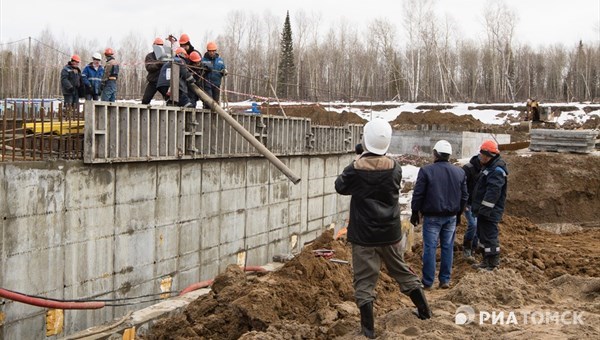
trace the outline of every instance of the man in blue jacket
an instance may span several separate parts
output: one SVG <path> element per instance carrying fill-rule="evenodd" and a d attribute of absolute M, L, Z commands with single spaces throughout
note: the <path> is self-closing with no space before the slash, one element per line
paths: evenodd
<path fill-rule="evenodd" d="M 375 338 L 373 309 L 374 289 L 378 279 L 382 260 L 384 262 L 389 274 L 400 286 L 401 292 L 409 296 L 417 308 L 416 315 L 421 319 L 430 319 L 431 313 L 420 280 L 404 261 L 404 250 L 401 245 L 402 235 L 400 222 L 399 191 L 401 187 L 402 171 L 400 164 L 385 155 L 390 145 L 392 129 L 389 123 L 382 119 L 374 119 L 364 126 L 363 139 L 364 152 L 345 168 L 335 181 L 335 190 L 342 195 L 351 195 L 349 220 L 347 237 L 352 246 L 353 283 L 356 303 L 360 310 L 362 333 L 369 338 Z"/>
<path fill-rule="evenodd" d="M 80 93 L 82 93 L 83 85 L 81 78 L 81 71 L 79 67 L 81 60 L 79 55 L 74 54 L 68 63 L 62 68 L 60 78 L 61 88 L 64 98 L 64 104 L 65 108 L 70 109 L 79 110 L 79 101 Z"/>
<path fill-rule="evenodd" d="M 443 289 L 449 288 L 452 269 L 454 240 L 457 221 L 460 217 L 468 199 L 468 194 L 465 174 L 462 169 L 449 163 L 449 158 L 452 153 L 452 147 L 448 141 L 440 140 L 435 145 L 433 149 L 434 163 L 420 169 L 416 180 L 411 203 L 412 212 L 411 223 L 416 226 L 420 221 L 419 213 L 423 215 L 423 257 L 422 282 L 425 288 L 431 288 L 435 277 L 436 265 L 436 250 L 439 239 L 441 250 L 441 260 L 439 274 L 439 287 Z"/>
<path fill-rule="evenodd" d="M 86 100 L 99 100 L 101 93 L 101 86 L 102 80 L 104 73 L 104 68 L 101 64 L 101 57 L 100 53 L 94 53 L 92 57 L 92 62 L 85 66 L 82 73 L 82 79 L 85 86 Z"/>
<path fill-rule="evenodd" d="M 217 45 L 213 42 L 209 42 L 207 45 L 207 50 L 202 59 L 202 65 L 205 69 L 203 77 L 204 77 L 204 91 L 215 101 L 219 104 L 220 97 L 222 77 L 227 75 L 228 73 L 225 66 L 224 61 L 217 52 Z"/>
<path fill-rule="evenodd" d="M 500 222 L 504 211 L 507 189 L 507 179 L 508 173 L 506 163 L 501 159 L 497 143 L 492 140 L 485 140 L 480 147 L 480 157 L 482 168 L 480 176 L 475 186 L 472 201 L 472 211 L 477 217 L 477 232 L 480 244 L 484 251 L 484 256 L 482 262 L 473 267 L 490 271 L 499 266 L 500 256 L 500 251 L 498 223 Z"/>

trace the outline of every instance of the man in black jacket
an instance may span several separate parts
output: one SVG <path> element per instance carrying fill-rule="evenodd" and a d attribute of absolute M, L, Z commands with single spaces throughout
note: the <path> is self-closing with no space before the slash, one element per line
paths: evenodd
<path fill-rule="evenodd" d="M 351 195 L 350 214 L 347 237 L 352 246 L 352 259 L 354 278 L 355 299 L 360 310 L 362 333 L 369 338 L 375 338 L 373 310 L 374 289 L 379 276 L 381 261 L 385 263 L 389 275 L 397 281 L 402 292 L 410 297 L 417 307 L 417 316 L 422 319 L 430 319 L 431 313 L 418 276 L 414 273 L 404 261 L 401 243 L 402 236 L 400 222 L 399 191 L 401 187 L 402 170 L 399 163 L 385 156 L 391 140 L 392 129 L 389 123 L 382 119 L 374 119 L 364 126 L 362 146 L 366 149 L 360 156 L 344 169 L 335 182 L 336 191 L 343 195 Z"/>
<path fill-rule="evenodd" d="M 411 223 L 416 226 L 419 222 L 419 214 L 423 214 L 423 258 L 422 279 L 423 285 L 427 288 L 431 287 L 435 278 L 436 264 L 436 251 L 439 239 L 441 251 L 441 256 L 439 274 L 439 287 L 445 289 L 449 288 L 452 270 L 454 242 L 457 218 L 461 215 L 467 201 L 468 196 L 465 172 L 462 169 L 449 163 L 449 158 L 452 153 L 452 147 L 448 141 L 440 140 L 435 145 L 433 149 L 434 163 L 420 168 L 415 185 L 411 202 L 412 213 L 411 218 Z"/>
<path fill-rule="evenodd" d="M 164 62 L 158 59 L 162 56 L 157 56 L 155 52 L 159 46 L 162 47 L 164 43 L 162 38 L 158 37 L 154 39 L 153 45 L 154 51 L 147 54 L 145 58 L 145 67 L 148 73 L 147 78 L 147 83 L 142 100 L 142 104 L 149 104 L 157 91 L 157 84 L 161 69 Z"/>
<path fill-rule="evenodd" d="M 64 98 L 64 107 L 67 109 L 73 109 L 78 112 L 79 106 L 79 98 L 83 90 L 83 82 L 79 65 L 81 61 L 79 55 L 74 54 L 69 61 L 62 69 L 60 78 L 62 91 Z"/>
<path fill-rule="evenodd" d="M 474 261 L 473 252 L 478 247 L 477 226 L 477 221 L 476 216 L 472 214 L 471 208 L 473 191 L 481 170 L 481 165 L 479 155 L 476 155 L 471 158 L 469 162 L 462 167 L 466 175 L 467 183 L 467 188 L 469 195 L 466 206 L 464 210 L 464 214 L 467 224 L 467 229 L 464 235 L 463 242 L 463 256 L 470 261 Z"/>

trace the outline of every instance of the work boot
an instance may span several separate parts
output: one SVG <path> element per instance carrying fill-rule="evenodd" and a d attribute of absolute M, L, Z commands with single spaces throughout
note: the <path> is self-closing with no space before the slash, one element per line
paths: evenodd
<path fill-rule="evenodd" d="M 423 320 L 430 319 L 432 315 L 432 313 L 428 305 L 428 303 L 424 293 L 421 288 L 417 288 L 410 291 L 409 296 L 411 300 L 417 308 L 415 314 L 418 318 Z"/>
<path fill-rule="evenodd" d="M 373 307 L 373 303 L 372 301 L 365 304 L 360 307 L 361 321 L 361 331 L 364 336 L 370 339 L 375 339 L 374 324 Z"/>
<path fill-rule="evenodd" d="M 489 255 L 488 267 L 487 268 L 490 272 L 499 266 L 500 258 L 500 254 Z"/>
<path fill-rule="evenodd" d="M 477 269 L 487 269 L 489 266 L 489 256 L 486 256 L 484 255 L 481 262 L 477 264 L 473 264 L 472 267 L 472 268 Z"/>
<path fill-rule="evenodd" d="M 470 240 L 466 240 L 466 238 L 463 242 L 463 257 L 466 258 L 472 257 L 472 241 Z"/>

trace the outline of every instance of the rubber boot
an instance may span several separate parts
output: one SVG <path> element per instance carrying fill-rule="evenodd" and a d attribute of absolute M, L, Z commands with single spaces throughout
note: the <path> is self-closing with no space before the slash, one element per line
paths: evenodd
<path fill-rule="evenodd" d="M 365 304 L 360 307 L 361 321 L 361 331 L 364 336 L 370 339 L 375 339 L 374 324 L 373 307 L 373 303 L 372 301 Z"/>
<path fill-rule="evenodd" d="M 489 266 L 489 255 L 487 256 L 484 255 L 481 262 L 477 264 L 474 264 L 473 263 L 472 268 L 477 269 L 487 269 Z"/>
<path fill-rule="evenodd" d="M 423 291 L 420 287 L 409 292 L 409 296 L 411 300 L 417 308 L 416 315 L 418 318 L 423 320 L 430 319 L 432 315 L 432 313 L 429 307 L 427 300 Z"/>
<path fill-rule="evenodd" d="M 499 266 L 500 258 L 500 254 L 493 254 L 495 255 L 490 255 L 489 258 L 487 270 L 491 271 L 498 267 Z"/>

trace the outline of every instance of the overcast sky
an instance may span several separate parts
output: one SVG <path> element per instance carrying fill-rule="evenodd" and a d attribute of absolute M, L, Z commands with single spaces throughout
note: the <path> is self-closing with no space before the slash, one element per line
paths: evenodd
<path fill-rule="evenodd" d="M 377 18 L 384 18 L 397 25 L 399 34 L 403 32 L 402 22 L 403 0 L 304 0 L 300 1 L 266 0 L 221 0 L 203 1 L 113 0 L 80 1 L 72 0 L 0 0 L 0 42 L 5 43 L 29 37 L 38 37 L 42 30 L 49 29 L 55 37 L 72 42 L 81 37 L 97 39 L 98 43 L 118 42 L 129 33 L 137 33 L 151 41 L 155 34 L 164 35 L 171 33 L 175 35 L 185 32 L 190 35 L 192 42 L 220 34 L 228 14 L 235 10 L 241 10 L 250 15 L 262 16 L 266 11 L 278 18 L 283 26 L 286 10 L 289 10 L 293 26 L 294 14 L 302 10 L 307 14 L 321 14 L 321 24 L 327 29 L 344 20 L 365 31 L 369 22 Z M 573 46 L 581 39 L 586 43 L 600 43 L 600 0 L 504 0 L 508 7 L 514 9 L 518 16 L 518 20 L 515 33 L 516 43 L 527 43 L 534 46 L 562 43 L 567 47 Z M 440 18 L 447 15 L 453 19 L 462 36 L 478 39 L 483 38 L 483 11 L 487 0 L 437 0 L 434 5 Z M 202 50 L 204 41 L 194 43 Z"/>

